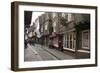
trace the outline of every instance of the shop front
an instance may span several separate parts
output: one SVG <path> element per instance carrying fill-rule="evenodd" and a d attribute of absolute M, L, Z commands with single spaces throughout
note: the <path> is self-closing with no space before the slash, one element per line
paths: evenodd
<path fill-rule="evenodd" d="M 49 37 L 52 39 L 52 45 L 53 47 L 59 49 L 60 50 L 64 49 L 63 48 L 62 35 L 61 34 L 53 33 L 53 35 Z"/>

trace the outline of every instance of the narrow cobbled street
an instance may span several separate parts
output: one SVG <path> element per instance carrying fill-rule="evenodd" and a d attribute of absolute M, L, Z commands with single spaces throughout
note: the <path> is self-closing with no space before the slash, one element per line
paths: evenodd
<path fill-rule="evenodd" d="M 38 44 L 32 45 L 28 44 L 28 47 L 23 51 L 25 51 L 24 54 L 24 61 L 40 61 L 53 60 L 59 60 L 70 59 L 74 59 L 74 57 L 66 54 L 67 53 L 65 53 L 53 48 L 52 49 L 45 46 L 42 46 Z"/>

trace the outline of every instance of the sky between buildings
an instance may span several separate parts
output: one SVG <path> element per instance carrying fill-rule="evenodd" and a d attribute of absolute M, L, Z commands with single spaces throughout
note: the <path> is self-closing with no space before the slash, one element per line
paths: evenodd
<path fill-rule="evenodd" d="M 37 17 L 41 15 L 45 13 L 43 12 L 32 12 L 32 14 L 31 25 L 29 26 L 32 26 L 32 23 L 35 22 L 36 18 L 39 18 Z"/>
<path fill-rule="evenodd" d="M 38 23 L 35 23 L 35 20 L 40 16 L 45 13 L 43 12 L 32 12 L 32 17 L 30 26 L 34 25 L 33 24 L 34 21 L 36 27 L 35 32 L 37 33 L 37 37 L 41 37 L 41 35 L 39 31 L 39 20 Z"/>

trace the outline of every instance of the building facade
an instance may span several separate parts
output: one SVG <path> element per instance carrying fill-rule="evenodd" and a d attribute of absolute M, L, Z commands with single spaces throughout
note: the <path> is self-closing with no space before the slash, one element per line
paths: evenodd
<path fill-rule="evenodd" d="M 86 54 L 91 54 L 90 53 L 90 16 L 89 14 L 85 14 L 71 13 L 65 13 L 61 12 L 63 13 L 57 12 L 45 12 L 45 13 L 38 17 L 39 21 L 39 31 L 41 35 L 40 40 L 41 44 L 42 43 L 44 44 L 42 45 L 49 46 L 49 40 L 52 41 L 52 47 L 57 48 L 57 49 L 62 51 L 65 50 L 71 51 L 76 53 L 80 52 L 83 53 L 87 53 L 84 55 L 86 55 L 85 57 L 86 59 L 86 56 L 89 57 L 91 56 Z M 82 55 L 77 55 L 80 56 Z"/>
<path fill-rule="evenodd" d="M 78 53 L 84 53 L 84 57 L 82 54 L 82 56 L 78 55 L 77 56 L 78 58 L 83 56 L 84 58 L 85 56 L 85 59 L 87 55 L 87 59 L 89 56 L 90 58 L 90 15 L 88 14 L 71 14 L 69 13 L 67 18 L 68 20 L 66 23 L 66 31 L 62 34 L 64 34 L 63 39 L 63 49 L 71 51 Z"/>

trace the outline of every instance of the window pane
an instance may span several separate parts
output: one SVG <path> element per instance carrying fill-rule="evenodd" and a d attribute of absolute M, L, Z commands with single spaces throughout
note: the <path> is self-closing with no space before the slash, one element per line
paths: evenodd
<path fill-rule="evenodd" d="M 72 35 L 70 35 L 70 40 L 72 40 Z"/>
<path fill-rule="evenodd" d="M 69 48 L 69 41 L 67 41 L 67 46 L 65 47 Z"/>
<path fill-rule="evenodd" d="M 83 48 L 86 47 L 88 48 L 89 46 L 89 31 L 84 31 L 86 32 L 83 32 L 82 38 L 83 40 L 82 39 Z"/>
<path fill-rule="evenodd" d="M 88 32 L 84 32 L 83 34 L 83 38 L 84 40 L 88 40 Z"/>
<path fill-rule="evenodd" d="M 72 41 L 70 41 L 70 47 L 72 50 Z"/>

